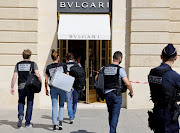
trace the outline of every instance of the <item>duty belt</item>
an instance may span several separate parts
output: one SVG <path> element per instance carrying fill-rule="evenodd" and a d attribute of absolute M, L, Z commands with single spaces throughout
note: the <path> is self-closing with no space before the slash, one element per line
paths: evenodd
<path fill-rule="evenodd" d="M 154 109 L 165 109 L 172 110 L 174 106 L 172 104 L 168 104 L 158 103 L 159 104 L 154 104 Z"/>
<path fill-rule="evenodd" d="M 122 93 L 121 90 L 118 89 L 116 90 L 111 91 L 117 96 L 121 96 Z"/>

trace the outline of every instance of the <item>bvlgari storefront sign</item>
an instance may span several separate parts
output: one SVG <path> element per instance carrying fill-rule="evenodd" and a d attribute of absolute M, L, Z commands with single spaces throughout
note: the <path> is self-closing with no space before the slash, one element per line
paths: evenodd
<path fill-rule="evenodd" d="M 112 7 L 112 3 L 110 2 L 113 0 L 58 0 L 57 7 L 57 12 L 66 13 L 110 13 L 112 8 L 110 7 Z"/>

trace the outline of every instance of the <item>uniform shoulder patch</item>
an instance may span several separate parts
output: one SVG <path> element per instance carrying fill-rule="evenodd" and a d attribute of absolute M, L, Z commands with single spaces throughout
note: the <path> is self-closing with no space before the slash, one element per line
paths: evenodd
<path fill-rule="evenodd" d="M 155 76 L 149 75 L 148 77 L 148 81 L 149 83 L 162 84 L 162 77 Z"/>

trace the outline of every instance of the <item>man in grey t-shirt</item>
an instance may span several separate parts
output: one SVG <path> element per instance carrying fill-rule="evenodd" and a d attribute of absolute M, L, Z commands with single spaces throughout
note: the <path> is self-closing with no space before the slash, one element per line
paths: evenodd
<path fill-rule="evenodd" d="M 25 120 L 26 118 L 25 127 L 32 127 L 31 120 L 33 107 L 34 93 L 31 93 L 30 90 L 25 87 L 27 78 L 28 78 L 30 72 L 30 70 L 33 74 L 34 72 L 40 81 L 41 83 L 41 77 L 38 70 L 37 64 L 35 62 L 31 62 L 30 59 L 31 55 L 31 51 L 27 49 L 23 51 L 23 61 L 19 62 L 16 64 L 13 76 L 11 83 L 11 93 L 13 96 L 15 92 L 14 87 L 17 78 L 18 76 L 18 92 L 19 96 L 18 105 L 18 116 L 19 120 L 16 126 L 20 128 L 22 126 L 22 122 L 24 115 L 24 111 L 25 99 L 27 96 L 27 106 L 26 115 Z"/>

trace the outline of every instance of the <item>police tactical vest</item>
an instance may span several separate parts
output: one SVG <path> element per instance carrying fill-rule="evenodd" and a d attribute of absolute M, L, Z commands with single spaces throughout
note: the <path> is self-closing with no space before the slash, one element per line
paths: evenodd
<path fill-rule="evenodd" d="M 171 71 L 172 71 L 170 67 L 163 69 L 159 69 L 157 68 L 151 69 L 150 74 L 148 76 L 148 80 L 150 88 L 151 98 L 152 102 L 163 107 L 166 107 L 173 104 L 175 102 L 176 92 L 176 88 L 172 86 L 168 88 L 169 87 L 162 86 L 163 78 L 163 76 L 166 72 Z"/>
<path fill-rule="evenodd" d="M 121 67 L 120 66 L 111 64 L 112 65 L 105 66 L 104 71 L 104 87 L 105 91 L 107 89 L 119 89 L 120 85 L 121 87 L 120 82 L 122 80 L 119 80 L 119 71 Z"/>
<path fill-rule="evenodd" d="M 22 83 L 25 83 L 29 75 L 31 69 L 32 73 L 34 73 L 34 62 L 28 61 L 20 61 L 22 62 L 17 63 L 18 77 L 18 85 Z"/>
<path fill-rule="evenodd" d="M 67 65 L 67 71 L 69 72 L 71 67 L 75 65 L 75 62 L 68 62 Z"/>

